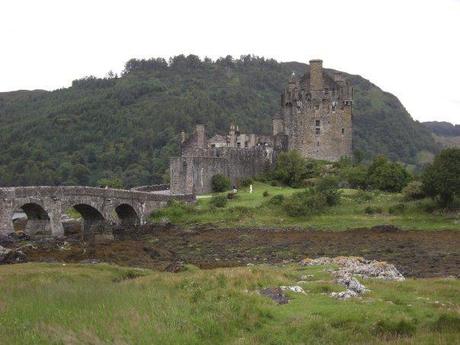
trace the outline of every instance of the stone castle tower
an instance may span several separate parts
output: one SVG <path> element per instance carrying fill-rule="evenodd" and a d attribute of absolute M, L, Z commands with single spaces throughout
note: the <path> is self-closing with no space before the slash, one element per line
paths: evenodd
<path fill-rule="evenodd" d="M 339 72 L 332 76 L 322 69 L 322 60 L 310 60 L 310 68 L 299 81 L 292 73 L 287 86 L 281 96 L 281 112 L 273 117 L 273 134 L 276 142 L 281 144 L 285 149 L 298 151 L 306 158 L 336 161 L 342 157 L 352 155 L 352 104 L 353 92 L 352 88 Z"/>

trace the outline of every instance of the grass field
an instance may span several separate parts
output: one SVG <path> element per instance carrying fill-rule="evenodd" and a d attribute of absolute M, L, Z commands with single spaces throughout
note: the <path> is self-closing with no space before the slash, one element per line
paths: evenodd
<path fill-rule="evenodd" d="M 269 205 L 269 199 L 275 195 L 281 194 L 286 197 L 300 190 L 287 187 L 276 187 L 261 183 L 254 183 L 254 193 L 249 193 L 248 188 L 244 188 L 238 191 L 237 199 L 229 200 L 225 208 L 210 208 L 211 195 L 201 196 L 195 207 L 172 207 L 155 213 L 151 219 L 155 222 L 168 220 L 175 224 L 190 226 L 201 224 L 211 224 L 218 227 L 299 227 L 316 229 L 343 230 L 354 228 L 369 227 L 384 224 L 390 224 L 406 229 L 429 230 L 460 229 L 460 222 L 458 214 L 449 216 L 431 213 L 423 210 L 423 205 L 430 206 L 433 202 L 429 200 L 404 202 L 406 208 L 390 214 L 390 207 L 403 203 L 402 194 L 378 192 L 360 192 L 349 189 L 342 190 L 341 203 L 319 214 L 308 217 L 289 217 L 281 206 Z M 368 214 L 364 211 L 369 205 L 378 211 L 373 214 Z M 263 197 L 264 191 L 268 192 L 269 196 Z"/>
<path fill-rule="evenodd" d="M 269 344 L 459 344 L 460 337 L 460 281 L 453 279 L 427 279 L 390 282 L 375 280 L 362 281 L 372 290 L 361 299 L 340 301 L 327 296 L 332 291 L 342 291 L 343 287 L 336 285 L 323 267 L 302 267 L 295 265 L 281 267 L 259 266 L 219 269 L 205 271 L 192 267 L 187 271 L 175 274 L 105 265 L 20 264 L 0 266 L 0 344 L 22 344 Z M 305 274 L 311 275 L 308 282 L 302 284 L 307 294 L 289 293 L 290 303 L 279 306 L 269 299 L 258 294 L 257 290 L 264 287 L 295 284 Z"/>

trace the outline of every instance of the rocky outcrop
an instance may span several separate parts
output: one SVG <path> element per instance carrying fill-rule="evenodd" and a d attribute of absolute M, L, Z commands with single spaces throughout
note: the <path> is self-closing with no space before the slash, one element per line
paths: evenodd
<path fill-rule="evenodd" d="M 342 285 L 348 288 L 344 291 L 331 293 L 331 296 L 340 299 L 347 299 L 352 297 L 356 297 L 370 291 L 353 276 L 354 275 L 367 279 L 368 278 L 375 278 L 379 279 L 401 281 L 405 279 L 402 274 L 398 271 L 394 265 L 384 262 L 373 260 L 367 260 L 361 257 L 338 257 L 334 258 L 324 257 L 314 259 L 307 258 L 301 261 L 300 264 L 306 266 L 325 265 L 338 266 L 338 269 L 332 271 L 337 283 Z"/>

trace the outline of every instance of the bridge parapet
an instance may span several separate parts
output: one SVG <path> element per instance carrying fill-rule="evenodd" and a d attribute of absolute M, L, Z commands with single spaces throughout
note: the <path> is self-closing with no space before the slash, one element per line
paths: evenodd
<path fill-rule="evenodd" d="M 151 212 L 166 205 L 168 201 L 173 199 L 188 202 L 195 202 L 195 195 L 173 195 L 165 193 L 156 193 L 140 191 L 80 186 L 28 186 L 26 187 L 14 187 L 0 188 L 0 233 L 6 233 L 13 232 L 12 217 L 14 211 L 21 207 L 26 213 L 32 226 L 34 222 L 48 222 L 52 235 L 61 236 L 63 232 L 61 218 L 68 208 L 75 207 L 82 215 L 86 227 L 90 227 L 92 222 L 103 220 L 110 223 L 121 223 L 125 224 L 129 221 L 134 221 L 141 224 L 145 222 Z"/>

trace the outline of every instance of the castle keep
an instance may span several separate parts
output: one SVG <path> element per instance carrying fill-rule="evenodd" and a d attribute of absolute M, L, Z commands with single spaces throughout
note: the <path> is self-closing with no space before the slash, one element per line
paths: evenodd
<path fill-rule="evenodd" d="M 290 78 L 287 86 L 281 96 L 281 112 L 273 118 L 273 136 L 285 136 L 284 141 L 287 145 L 287 150 L 297 150 L 306 158 L 310 158 L 331 161 L 337 161 L 343 156 L 350 156 L 352 152 L 352 88 L 339 72 L 331 76 L 322 69 L 322 60 L 310 60 L 310 68 L 299 81 L 293 73 Z"/>
<path fill-rule="evenodd" d="M 170 159 L 170 188 L 172 194 L 199 194 L 211 192 L 211 180 L 214 175 L 221 174 L 229 177 L 236 186 L 242 178 L 256 176 L 272 166 L 279 151 L 297 150 L 306 158 L 333 161 L 352 154 L 352 105 L 353 89 L 340 73 L 330 74 L 322 69 L 322 60 L 311 60 L 309 70 L 298 80 L 293 73 L 281 96 L 280 112 L 273 117 L 273 136 L 240 133 L 238 127 L 232 124 L 227 135 L 216 135 L 208 139 L 203 125 L 197 125 L 194 133 L 188 139 L 183 132 L 181 138 L 181 156 Z"/>

